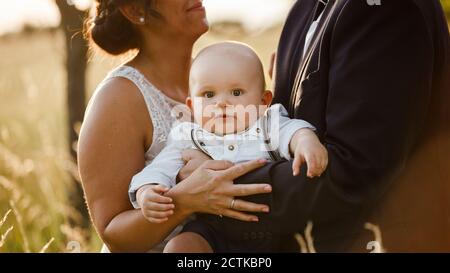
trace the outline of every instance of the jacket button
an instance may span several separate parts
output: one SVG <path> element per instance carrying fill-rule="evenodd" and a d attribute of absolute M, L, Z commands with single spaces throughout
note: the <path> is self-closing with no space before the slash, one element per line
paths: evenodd
<path fill-rule="evenodd" d="M 259 239 L 264 239 L 265 237 L 265 233 L 263 232 L 258 232 L 258 235 Z"/>
<path fill-rule="evenodd" d="M 231 152 L 232 151 L 235 149 L 234 145 L 229 145 L 228 148 Z"/>
<path fill-rule="evenodd" d="M 262 131 L 261 130 L 260 128 L 257 128 L 256 131 L 258 134 Z"/>

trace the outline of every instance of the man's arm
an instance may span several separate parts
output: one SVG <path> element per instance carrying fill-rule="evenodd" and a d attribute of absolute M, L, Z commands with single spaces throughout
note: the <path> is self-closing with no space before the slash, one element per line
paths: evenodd
<path fill-rule="evenodd" d="M 383 1 L 381 6 L 369 6 L 363 1 L 347 1 L 334 27 L 330 50 L 329 88 L 326 113 L 326 129 L 324 140 L 329 156 L 329 165 L 322 177 L 314 179 L 306 178 L 304 165 L 300 176 L 293 177 L 290 170 L 292 162 L 276 162 L 240 178 L 236 183 L 270 183 L 273 187 L 273 195 L 264 198 L 271 206 L 271 212 L 266 220 L 280 228 L 285 232 L 297 232 L 303 230 L 308 221 L 313 221 L 315 227 L 338 223 L 347 217 L 352 218 L 365 203 L 380 194 L 389 179 L 405 162 L 412 149 L 424 122 L 430 94 L 433 68 L 432 45 L 422 15 L 415 5 L 413 1 Z"/>

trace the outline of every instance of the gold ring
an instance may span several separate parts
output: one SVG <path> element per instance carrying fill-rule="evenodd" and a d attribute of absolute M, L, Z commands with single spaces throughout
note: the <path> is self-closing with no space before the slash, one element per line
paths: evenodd
<path fill-rule="evenodd" d="M 233 199 L 230 205 L 230 209 L 233 209 L 236 199 Z"/>

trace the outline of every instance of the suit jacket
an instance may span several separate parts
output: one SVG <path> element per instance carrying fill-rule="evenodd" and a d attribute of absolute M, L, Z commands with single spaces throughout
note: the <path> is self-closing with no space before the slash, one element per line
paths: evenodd
<path fill-rule="evenodd" d="M 317 128 L 317 134 L 328 150 L 329 164 L 321 178 L 310 179 L 305 176 L 305 165 L 299 177 L 292 177 L 292 162 L 284 161 L 272 163 L 238 179 L 235 183 L 271 183 L 274 191 L 269 195 L 252 196 L 247 200 L 268 203 L 272 209 L 268 215 L 260 215 L 260 224 L 256 225 L 230 220 L 230 225 L 241 230 L 273 229 L 283 235 L 282 240 L 271 243 L 278 251 L 298 251 L 298 246 L 292 238 L 295 232 L 303 233 L 308 220 L 313 223 L 312 235 L 316 252 L 330 252 L 367 251 L 367 244 L 374 239 L 374 233 L 364 228 L 366 222 L 380 226 L 384 249 L 388 251 L 450 251 L 450 144 L 449 33 L 444 14 L 438 0 L 383 0 L 380 5 L 370 5 L 364 0 L 329 0 L 310 46 L 302 59 L 305 37 L 313 18 L 318 0 L 298 0 L 291 10 L 282 33 L 277 55 L 274 103 L 282 103 L 292 117 L 306 120 Z"/>

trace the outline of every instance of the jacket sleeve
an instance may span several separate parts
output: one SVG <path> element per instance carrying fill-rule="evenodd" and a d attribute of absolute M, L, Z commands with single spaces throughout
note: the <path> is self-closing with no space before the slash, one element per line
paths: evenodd
<path fill-rule="evenodd" d="M 350 0 L 342 10 L 335 24 L 331 40 L 328 94 L 326 112 L 326 130 L 323 138 L 329 154 L 329 165 L 321 178 L 310 179 L 305 176 L 305 166 L 302 167 L 301 175 L 295 178 L 291 174 L 291 162 L 287 161 L 272 163 L 237 180 L 236 183 L 269 183 L 274 187 L 271 195 L 250 197 L 249 200 L 268 203 L 271 207 L 271 213 L 264 217 L 269 223 L 278 227 L 284 232 L 297 232 L 303 229 L 308 221 L 313 221 L 315 228 L 320 225 L 334 225 L 346 217 L 352 217 L 367 202 L 380 195 L 396 171 L 400 170 L 413 148 L 423 126 L 430 94 L 433 68 L 433 57 L 431 40 L 421 13 L 412 1 L 383 1 L 381 6 L 368 6 L 365 1 Z"/>

